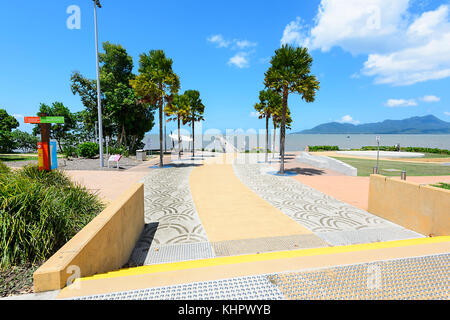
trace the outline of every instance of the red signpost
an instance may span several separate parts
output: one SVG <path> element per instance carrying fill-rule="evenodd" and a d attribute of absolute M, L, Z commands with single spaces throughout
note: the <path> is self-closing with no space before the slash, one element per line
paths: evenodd
<path fill-rule="evenodd" d="M 50 117 L 45 113 L 41 113 L 39 117 L 24 117 L 24 123 L 41 124 L 41 142 L 38 143 L 38 158 L 39 170 L 42 171 L 42 170 L 51 171 L 51 165 L 50 142 L 50 127 L 51 123 L 64 123 L 64 117 Z"/>

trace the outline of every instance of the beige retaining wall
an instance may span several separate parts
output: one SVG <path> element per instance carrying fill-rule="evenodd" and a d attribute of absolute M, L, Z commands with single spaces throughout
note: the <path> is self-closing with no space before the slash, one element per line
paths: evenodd
<path fill-rule="evenodd" d="M 450 190 L 399 180 L 390 178 L 380 175 L 370 175 L 368 212 L 391 221 L 404 227 L 410 229 L 427 236 L 431 235 L 436 236 L 445 236 L 450 235 Z"/>
<path fill-rule="evenodd" d="M 127 262 L 136 243 L 144 227 L 144 185 L 140 183 L 133 186 L 111 204 L 88 224 L 37 270 L 33 275 L 34 285 L 34 291 L 38 292 L 61 289 L 66 286 L 67 281 L 77 276 L 84 277 L 119 269 Z"/>

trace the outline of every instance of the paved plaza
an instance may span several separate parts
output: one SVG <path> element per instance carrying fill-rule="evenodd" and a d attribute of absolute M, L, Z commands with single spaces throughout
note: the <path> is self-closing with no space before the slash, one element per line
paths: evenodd
<path fill-rule="evenodd" d="M 146 227 L 131 256 L 126 269 L 80 280 L 83 290 L 69 290 L 70 286 L 62 291 L 58 298 L 95 299 L 392 299 L 396 298 L 415 299 L 448 299 L 449 239 L 432 239 L 373 215 L 361 209 L 327 195 L 302 183 L 292 176 L 280 176 L 260 155 L 203 153 L 193 157 L 186 155 L 162 168 L 154 168 L 142 179 L 144 186 Z M 375 290 L 368 287 L 369 270 L 379 270 L 382 281 Z"/>

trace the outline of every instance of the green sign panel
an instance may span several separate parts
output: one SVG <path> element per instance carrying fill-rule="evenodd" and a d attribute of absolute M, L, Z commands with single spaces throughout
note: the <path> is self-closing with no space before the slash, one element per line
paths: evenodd
<path fill-rule="evenodd" d="M 54 117 L 48 116 L 46 117 L 41 117 L 40 119 L 40 123 L 50 123 L 63 124 L 64 122 L 64 117 Z"/>

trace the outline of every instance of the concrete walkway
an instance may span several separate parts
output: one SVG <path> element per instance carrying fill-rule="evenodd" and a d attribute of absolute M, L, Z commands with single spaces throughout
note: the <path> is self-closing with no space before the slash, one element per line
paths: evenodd
<path fill-rule="evenodd" d="M 255 194 L 236 177 L 232 165 L 227 163 L 219 164 L 205 162 L 203 166 L 194 168 L 190 176 L 189 183 L 196 208 L 210 241 L 219 241 L 258 238 L 307 234 L 311 234 L 311 232 Z"/>
<path fill-rule="evenodd" d="M 99 195 L 106 203 L 110 203 L 122 194 L 131 186 L 142 179 L 150 173 L 152 169 L 151 166 L 157 165 L 159 162 L 159 158 L 153 158 L 137 166 L 124 171 L 112 171 L 90 170 L 65 170 L 65 173 L 75 181 L 86 187 L 90 191 Z M 170 156 L 165 156 L 164 161 L 169 163 L 170 159 Z"/>

